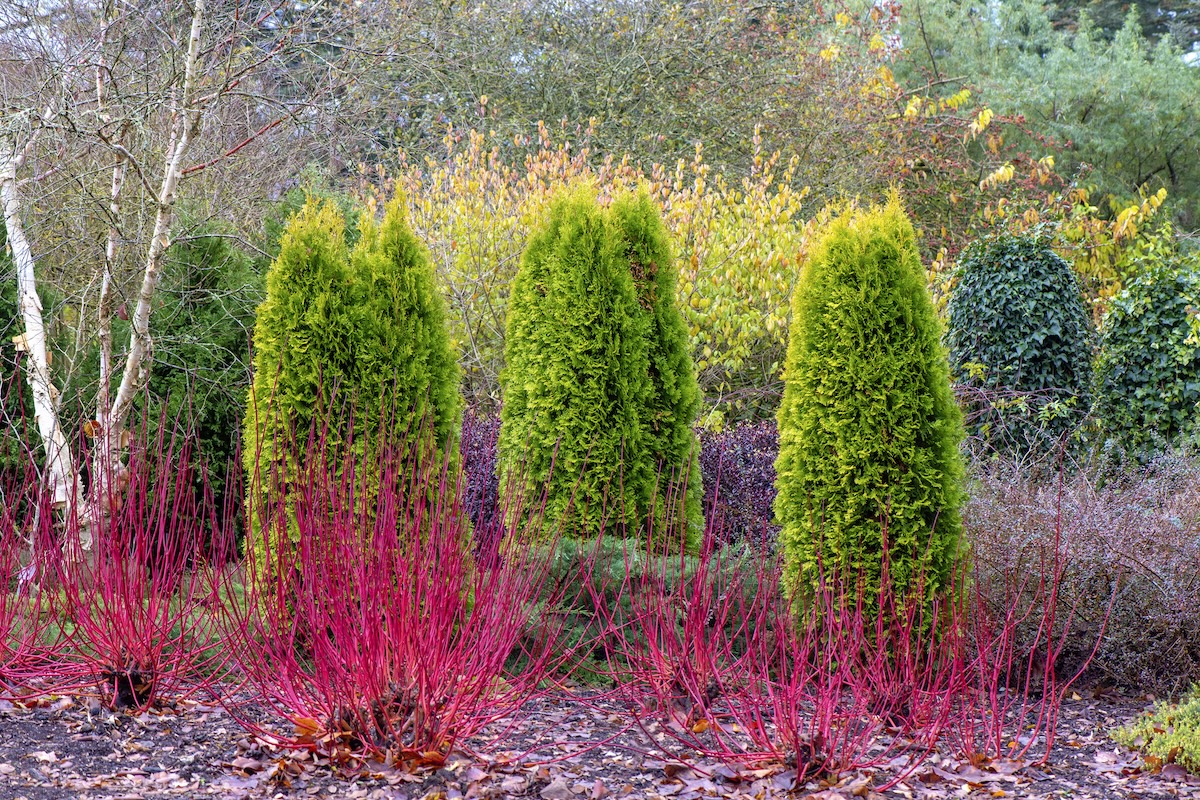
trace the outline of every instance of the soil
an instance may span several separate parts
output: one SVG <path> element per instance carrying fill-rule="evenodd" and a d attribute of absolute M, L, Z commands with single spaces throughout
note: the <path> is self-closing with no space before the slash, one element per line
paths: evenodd
<path fill-rule="evenodd" d="M 935 752 L 910 771 L 905 781 L 881 792 L 900 763 L 795 786 L 795 771 L 781 764 L 727 765 L 682 751 L 662 720 L 633 721 L 626 704 L 582 690 L 560 692 L 529 702 L 518 718 L 469 741 L 439 768 L 407 773 L 380 763 L 349 762 L 334 764 L 312 753 L 280 750 L 247 733 L 222 707 L 191 701 L 139 715 L 108 711 L 94 699 L 62 697 L 19 703 L 0 701 L 0 798 L 34 800 L 57 798 L 121 799 L 184 797 L 259 798 L 343 797 L 400 800 L 455 800 L 459 798 L 542 798 L 546 800 L 667 797 L 682 800 L 709 797 L 774 798 L 894 798 L 989 797 L 1112 799 L 1167 797 L 1200 799 L 1200 779 L 1170 765 L 1156 773 L 1145 770 L 1137 756 L 1114 745 L 1106 734 L 1149 708 L 1148 700 L 1105 694 L 1067 699 L 1061 713 L 1058 744 L 1047 764 L 1039 766 L 1017 762 L 965 763 L 949 752 Z"/>

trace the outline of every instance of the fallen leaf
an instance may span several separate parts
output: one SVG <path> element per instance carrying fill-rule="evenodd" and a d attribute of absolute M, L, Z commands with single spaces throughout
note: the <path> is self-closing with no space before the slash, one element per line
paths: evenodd
<path fill-rule="evenodd" d="M 263 770 L 263 763 L 255 758 L 239 757 L 233 759 L 230 765 L 235 769 L 250 774 Z"/>
<path fill-rule="evenodd" d="M 565 780 L 561 778 L 557 778 L 539 793 L 543 800 L 569 800 L 575 796 Z"/>
<path fill-rule="evenodd" d="M 1171 763 L 1163 766 L 1159 775 L 1165 780 L 1178 781 L 1183 781 L 1187 779 L 1188 775 L 1188 770 L 1177 764 Z"/>

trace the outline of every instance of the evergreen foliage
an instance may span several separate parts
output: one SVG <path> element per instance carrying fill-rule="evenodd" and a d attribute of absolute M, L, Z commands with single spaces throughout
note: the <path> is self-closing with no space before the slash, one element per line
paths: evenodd
<path fill-rule="evenodd" d="M 700 409 L 701 395 L 692 359 L 687 328 L 675 300 L 677 277 L 667 232 L 654 202 L 645 192 L 618 197 L 609 210 L 624 258 L 633 277 L 642 313 L 650 317 L 647 334 L 650 392 L 642 409 L 643 436 L 655 478 L 649 485 L 653 493 L 644 499 L 645 509 L 652 509 L 648 523 L 654 531 L 674 531 L 680 520 L 687 522 L 687 539 L 695 546 L 702 540 L 704 524 L 702 509 L 703 483 L 699 460 L 700 447 L 693 426 Z"/>
<path fill-rule="evenodd" d="M 253 376 L 244 426 L 243 461 L 247 477 L 247 499 L 251 541 L 259 559 L 265 557 L 262 535 L 267 507 L 290 476 L 296 474 L 298 449 L 302 451 L 311 427 L 321 427 L 321 415 L 328 410 L 335 392 L 352 391 L 355 374 L 355 318 L 351 279 L 341 214 L 330 204 L 310 201 L 293 217 L 281 239 L 279 254 L 266 274 L 267 296 L 258 308 L 254 334 Z"/>
<path fill-rule="evenodd" d="M 1098 184 L 1096 195 L 1136 198 L 1141 187 L 1167 187 L 1175 213 L 1191 223 L 1200 212 L 1200 145 L 1193 133 L 1200 124 L 1200 70 L 1188 66 L 1177 42 L 1165 35 L 1155 43 L 1144 35 L 1138 8 L 1129 5 L 1123 26 L 1114 31 L 1103 31 L 1089 18 L 1097 5 L 1089 3 L 1074 25 L 1055 25 L 1053 5 L 1036 0 L 1011 0 L 997 7 L 981 0 L 932 0 L 921 15 L 903 15 L 901 33 L 905 42 L 921 42 L 896 69 L 901 80 L 924 80 L 924 75 L 963 75 L 982 92 L 997 115 L 1024 116 L 1032 134 L 1068 144 L 1060 159 L 1067 175 L 1086 165 L 1089 184 Z M 1044 150 L 1044 144 L 1029 136 L 1024 144 L 1035 152 Z"/>
<path fill-rule="evenodd" d="M 975 414 L 969 431 L 997 449 L 1017 453 L 1051 451 L 1062 438 L 1080 425 L 1089 408 L 1091 346 L 1095 335 L 1071 265 L 1054 252 L 1045 239 L 1004 235 L 971 244 L 959 260 L 956 288 L 950 298 L 947 336 L 952 374 L 958 384 L 983 392 L 973 392 L 969 401 Z"/>
<path fill-rule="evenodd" d="M 326 450 L 340 446 L 352 434 L 356 453 L 368 468 L 382 455 L 379 446 L 405 448 L 433 435 L 433 448 L 418 447 L 416 458 L 456 461 L 461 413 L 457 366 L 445 325 L 445 307 L 435 288 L 431 262 L 406 222 L 401 198 L 388 203 L 381 223 L 376 223 L 371 212 L 361 215 L 356 246 L 348 253 L 342 212 L 333 203 L 309 200 L 292 219 L 280 240 L 280 250 L 267 275 L 267 297 L 259 308 L 255 331 L 254 376 L 245 428 L 244 460 L 250 488 L 250 519 L 257 532 L 263 524 L 262 507 L 298 468 L 310 430 L 321 434 Z M 254 536 L 255 548 L 267 547 L 260 535 Z M 334 465 L 344 463 L 339 455 L 329 454 Z"/>
<path fill-rule="evenodd" d="M 429 256 L 407 224 L 402 197 L 396 197 L 386 205 L 382 223 L 377 225 L 370 214 L 364 214 L 359 225 L 360 237 L 350 259 L 354 282 L 356 396 L 355 413 L 362 421 L 361 442 L 384 440 L 395 443 L 412 434 L 433 433 L 439 459 L 449 454 L 456 461 L 462 409 L 458 386 L 458 365 L 447 333 L 445 303 L 438 292 Z"/>
<path fill-rule="evenodd" d="M 19 478 L 27 462 L 27 452 L 40 450 L 40 440 L 34 426 L 32 396 L 23 372 L 23 363 L 12 339 L 25 329 L 19 313 L 15 267 L 7 250 L 7 236 L 4 226 L 0 224 L 0 424 L 4 433 L 0 436 L 0 479 L 7 473 Z"/>
<path fill-rule="evenodd" d="M 1123 746 L 1138 750 L 1147 756 L 1147 765 L 1177 764 L 1189 772 L 1200 772 L 1200 686 L 1195 686 L 1177 703 L 1163 701 L 1157 702 L 1153 713 L 1142 715 L 1128 725 L 1113 732 L 1113 739 Z"/>
<path fill-rule="evenodd" d="M 506 339 L 506 365 L 501 377 L 504 393 L 498 449 L 501 486 L 524 486 L 524 496 L 535 505 L 545 488 L 547 520 L 564 523 L 571 535 L 595 536 L 603 529 L 645 530 L 674 537 L 683 531 L 689 547 L 698 545 L 703 527 L 697 441 L 691 428 L 700 400 L 685 327 L 675 303 L 675 275 L 669 243 L 657 211 L 647 195 L 619 197 L 610 211 L 601 210 L 587 187 L 561 194 L 551 203 L 544 225 L 531 236 L 511 292 Z"/>
<path fill-rule="evenodd" d="M 246 393 L 250 382 L 250 337 L 254 322 L 254 310 L 262 299 L 262 277 L 254 268 L 253 260 L 219 229 L 210 226 L 176 240 L 168 253 L 168 267 L 159 294 L 162 304 L 154 312 L 155 356 L 149 379 L 147 421 L 156 426 L 161 413 L 170 424 L 178 420 L 196 439 L 198 463 L 192 465 L 199 492 L 205 483 L 213 492 L 219 506 L 225 500 L 227 474 L 237 451 L 239 426 L 245 414 Z M 128 325 L 117 320 L 115 327 Z"/>
<path fill-rule="evenodd" d="M 528 502 L 537 504 L 542 488 L 546 491 L 545 512 L 549 524 L 564 523 L 571 535 L 596 535 L 602 528 L 635 530 L 638 525 L 637 501 L 648 475 L 643 461 L 644 435 L 640 412 L 649 395 L 646 316 L 639 311 L 636 286 L 609 233 L 606 216 L 586 188 L 559 195 L 549 207 L 544 225 L 531 236 L 511 291 L 501 383 L 504 395 L 498 451 L 502 487 L 525 485 Z"/>
<path fill-rule="evenodd" d="M 1096 401 L 1094 410 L 1106 448 L 1145 461 L 1156 452 L 1200 431 L 1200 314 L 1200 257 L 1181 258 L 1176 252 L 1153 257 L 1143 266 L 1144 271 L 1114 298 L 1101 326 L 1100 349 L 1095 368 Z"/>
<path fill-rule="evenodd" d="M 894 195 L 885 207 L 850 213 L 834 221 L 806 259 L 794 295 L 783 401 L 779 413 L 780 452 L 776 463 L 778 495 L 776 501 L 788 586 L 803 594 L 825 577 L 836 573 L 853 582 L 861 576 L 868 603 L 878 594 L 884 553 L 888 559 L 891 588 L 900 593 L 922 588 L 929 596 L 945 588 L 963 551 L 959 511 L 963 470 L 958 449 L 963 424 L 950 387 L 948 365 L 911 224 Z"/>

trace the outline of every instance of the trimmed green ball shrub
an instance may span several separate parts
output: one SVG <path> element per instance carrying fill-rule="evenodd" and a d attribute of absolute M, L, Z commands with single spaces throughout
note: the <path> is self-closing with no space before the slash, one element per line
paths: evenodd
<path fill-rule="evenodd" d="M 850 213 L 834 221 L 805 261 L 794 295 L 783 401 L 778 414 L 780 449 L 776 463 L 778 495 L 775 502 L 788 587 L 803 596 L 833 574 L 853 582 L 861 578 L 866 603 L 877 602 L 885 551 L 892 589 L 899 595 L 922 588 L 929 597 L 947 586 L 963 552 L 960 515 L 962 468 L 958 445 L 962 437 L 962 421 L 950 387 L 948 366 L 912 227 L 895 196 L 884 207 Z"/>
<path fill-rule="evenodd" d="M 1095 371 L 1096 401 L 1094 410 L 1106 449 L 1144 461 L 1165 448 L 1200 432 L 1200 293 L 1200 257 L 1185 261 L 1173 260 L 1153 263 L 1114 298 L 1101 326 L 1100 349 Z"/>
<path fill-rule="evenodd" d="M 950 298 L 947 341 L 953 378 L 970 391 L 966 400 L 972 415 L 969 431 L 994 449 L 1009 453 L 1051 452 L 1064 437 L 1079 428 L 1089 410 L 1091 348 L 1095 334 L 1071 265 L 1051 249 L 1048 242 L 1036 237 L 1005 235 L 972 243 L 959 260 L 956 288 Z"/>
<path fill-rule="evenodd" d="M 566 532 L 583 537 L 609 532 L 644 530 L 673 537 L 685 529 L 689 547 L 698 544 L 703 528 L 697 442 L 691 428 L 700 399 L 682 320 L 674 304 L 675 273 L 666 234 L 653 203 L 645 195 L 620 198 L 608 212 L 599 207 L 590 188 L 582 186 L 553 200 L 544 223 L 531 237 L 512 287 L 506 333 L 506 366 L 500 378 L 504 394 L 498 450 L 501 484 L 532 508 L 545 490 L 547 523 L 564 523 Z"/>

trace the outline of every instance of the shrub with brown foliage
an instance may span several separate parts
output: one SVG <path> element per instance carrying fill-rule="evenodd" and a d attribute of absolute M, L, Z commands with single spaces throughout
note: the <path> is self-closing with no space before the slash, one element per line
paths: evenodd
<path fill-rule="evenodd" d="M 978 468 L 963 515 L 964 527 L 977 564 L 987 574 L 1012 575 L 1039 557 L 1040 549 L 1052 542 L 1057 521 L 1062 518 L 1062 544 L 1069 562 L 1061 586 L 1059 620 L 1075 613 L 1062 667 L 1068 670 L 1088 655 L 1103 624 L 1104 637 L 1088 672 L 1093 681 L 1148 690 L 1176 691 L 1200 679 L 1200 538 L 1200 458 L 1179 452 L 1159 458 L 1140 471 L 1127 473 L 1123 481 L 1096 485 L 1085 473 L 1040 482 L 1000 463 Z"/>

